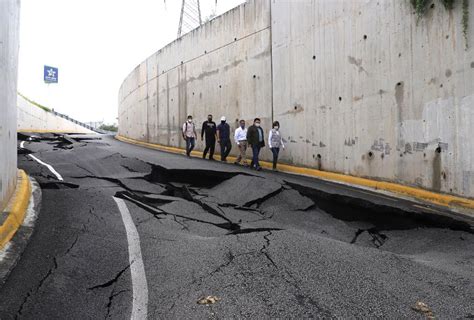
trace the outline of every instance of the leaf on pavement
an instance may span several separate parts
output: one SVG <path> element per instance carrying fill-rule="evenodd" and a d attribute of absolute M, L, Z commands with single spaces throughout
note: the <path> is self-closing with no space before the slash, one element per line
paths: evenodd
<path fill-rule="evenodd" d="M 419 301 L 411 308 L 415 311 L 425 315 L 427 318 L 428 319 L 435 319 L 434 315 L 432 311 L 426 303 Z"/>
<path fill-rule="evenodd" d="M 205 305 L 209 304 L 213 304 L 220 300 L 220 299 L 215 296 L 209 296 L 201 298 L 196 302 L 199 304 Z"/>

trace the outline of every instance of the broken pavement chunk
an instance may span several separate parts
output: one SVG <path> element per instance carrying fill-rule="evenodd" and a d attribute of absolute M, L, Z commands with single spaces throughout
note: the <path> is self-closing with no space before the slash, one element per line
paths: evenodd
<path fill-rule="evenodd" d="M 220 299 L 215 296 L 209 296 L 201 298 L 197 301 L 197 305 L 198 304 L 204 305 L 213 304 L 220 300 Z"/>
<path fill-rule="evenodd" d="M 135 192 L 147 193 L 156 194 L 160 194 L 166 191 L 166 188 L 158 184 L 152 183 L 149 182 L 139 177 L 137 178 L 130 178 L 118 179 L 120 182 L 130 190 L 132 190 Z"/>
<path fill-rule="evenodd" d="M 265 211 L 266 208 L 274 207 L 274 206 L 284 210 L 293 211 L 303 211 L 308 209 L 316 204 L 309 198 L 300 194 L 297 190 L 288 190 L 286 189 L 281 192 L 273 197 L 267 200 L 261 204 L 260 209 Z"/>
<path fill-rule="evenodd" d="M 223 182 L 212 189 L 210 191 L 208 195 L 215 202 L 226 205 L 227 204 L 244 207 L 248 207 L 254 204 L 262 202 L 277 193 L 282 189 L 282 185 L 274 181 L 255 176 L 238 175 L 228 180 Z"/>
<path fill-rule="evenodd" d="M 143 199 L 152 204 L 165 204 L 170 203 L 176 201 L 183 201 L 183 199 L 182 198 L 164 195 L 154 194 L 145 194 L 147 195 L 143 195 Z"/>

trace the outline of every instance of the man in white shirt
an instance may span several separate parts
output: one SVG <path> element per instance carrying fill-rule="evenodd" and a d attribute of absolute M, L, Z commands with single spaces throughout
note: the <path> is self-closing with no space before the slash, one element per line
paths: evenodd
<path fill-rule="evenodd" d="M 242 164 L 247 167 L 246 158 L 246 151 L 248 146 L 247 141 L 247 129 L 245 126 L 245 120 L 240 120 L 239 125 L 240 125 L 235 131 L 234 138 L 237 145 L 240 153 L 237 158 L 235 164 Z"/>
<path fill-rule="evenodd" d="M 194 123 L 191 115 L 189 115 L 186 122 L 183 124 L 182 131 L 183 138 L 186 142 L 186 154 L 189 158 L 191 154 L 191 153 L 195 146 L 195 140 L 197 136 Z"/>

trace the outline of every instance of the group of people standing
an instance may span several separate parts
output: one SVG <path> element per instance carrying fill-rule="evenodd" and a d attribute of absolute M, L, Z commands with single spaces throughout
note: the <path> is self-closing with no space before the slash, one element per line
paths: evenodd
<path fill-rule="evenodd" d="M 245 120 L 239 120 L 239 127 L 235 129 L 233 138 L 239 150 L 239 154 L 235 163 L 241 165 L 248 166 L 246 153 L 248 148 L 252 148 L 252 160 L 249 168 L 260 171 L 259 156 L 261 150 L 265 145 L 264 132 L 261 126 L 261 119 L 255 118 L 252 125 L 247 129 Z M 204 160 L 209 152 L 209 159 L 214 161 L 215 144 L 219 142 L 221 154 L 221 161 L 226 162 L 232 148 L 231 135 L 231 129 L 224 116 L 222 117 L 219 126 L 214 122 L 212 115 L 208 115 L 208 119 L 202 125 L 201 136 L 201 140 L 205 140 L 205 148 L 203 152 L 203 158 Z M 279 129 L 280 127 L 279 122 L 275 121 L 268 135 L 268 143 L 273 155 L 273 170 L 276 170 L 280 148 L 285 148 Z M 182 131 L 183 137 L 186 141 L 186 153 L 189 158 L 195 146 L 195 142 L 197 137 L 196 127 L 190 114 L 183 126 Z"/>

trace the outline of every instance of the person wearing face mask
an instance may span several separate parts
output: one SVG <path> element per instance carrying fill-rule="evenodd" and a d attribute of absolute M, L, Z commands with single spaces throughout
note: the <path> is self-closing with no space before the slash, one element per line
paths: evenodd
<path fill-rule="evenodd" d="M 195 146 L 195 140 L 197 136 L 194 123 L 191 115 L 187 116 L 187 120 L 183 125 L 182 129 L 182 133 L 183 137 L 186 142 L 186 154 L 189 158 L 191 154 L 191 153 Z"/>
<path fill-rule="evenodd" d="M 239 149 L 239 155 L 236 160 L 235 164 L 242 164 L 247 167 L 246 159 L 247 141 L 247 129 L 245 126 L 245 120 L 240 120 L 239 125 L 239 127 L 235 130 L 234 139 Z"/>
<path fill-rule="evenodd" d="M 203 154 L 203 159 L 205 159 L 208 152 L 209 152 L 209 160 L 214 160 L 213 155 L 214 155 L 216 139 L 217 137 L 216 132 L 217 134 L 217 128 L 216 123 L 211 120 L 213 120 L 213 116 L 212 115 L 208 115 L 208 120 L 203 123 L 201 133 L 201 139 L 203 142 L 204 138 L 204 134 L 205 136 L 205 141 L 206 145 Z"/>
<path fill-rule="evenodd" d="M 220 144 L 221 154 L 221 159 L 222 163 L 227 161 L 227 157 L 231 151 L 232 145 L 230 138 L 230 127 L 226 122 L 226 118 L 223 116 L 221 119 L 221 124 L 218 125 L 217 130 L 217 135 L 218 143 Z"/>
<path fill-rule="evenodd" d="M 284 149 L 286 149 L 284 145 L 283 140 L 279 131 L 280 125 L 278 121 L 274 121 L 276 122 L 273 122 L 273 127 L 269 132 L 268 143 L 273 155 L 273 170 L 276 171 L 280 147 Z"/>
<path fill-rule="evenodd" d="M 260 126 L 262 121 L 258 118 L 255 118 L 253 125 L 248 128 L 247 133 L 247 140 L 248 144 L 252 147 L 253 156 L 251 166 L 251 168 L 260 171 L 261 169 L 259 162 L 259 154 L 261 149 L 265 146 L 263 129 Z"/>

